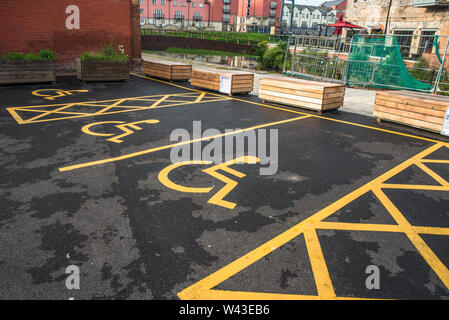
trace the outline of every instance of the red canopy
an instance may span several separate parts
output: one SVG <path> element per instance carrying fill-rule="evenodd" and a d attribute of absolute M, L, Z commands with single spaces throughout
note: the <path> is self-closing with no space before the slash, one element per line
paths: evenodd
<path fill-rule="evenodd" d="M 364 27 L 359 26 L 352 24 L 348 22 L 343 21 L 343 17 L 341 16 L 337 22 L 333 24 L 327 25 L 327 27 L 336 27 L 334 34 L 339 35 L 342 33 L 342 29 L 344 28 L 357 29 L 364 29 Z"/>
<path fill-rule="evenodd" d="M 338 27 L 343 28 L 360 29 L 364 29 L 364 27 L 359 26 L 352 24 L 348 22 L 342 21 L 337 21 L 336 23 L 327 25 L 329 27 Z"/>

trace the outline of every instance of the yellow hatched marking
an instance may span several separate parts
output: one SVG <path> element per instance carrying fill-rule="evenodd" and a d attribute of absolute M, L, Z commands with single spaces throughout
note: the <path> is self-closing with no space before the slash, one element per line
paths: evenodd
<path fill-rule="evenodd" d="M 318 295 L 323 299 L 335 299 L 336 297 L 324 257 L 322 251 L 317 234 L 313 226 L 309 224 L 306 224 L 303 231 L 311 265 L 313 272 L 317 289 L 318 291 Z"/>
<path fill-rule="evenodd" d="M 218 98 L 213 95 L 211 100 L 205 99 L 209 95 L 203 92 L 197 93 L 184 93 L 146 96 L 125 98 L 96 101 L 87 101 L 64 104 L 55 104 L 32 106 L 9 107 L 7 110 L 16 121 L 17 123 L 22 124 L 38 123 L 50 121 L 57 121 L 84 117 L 119 113 L 161 108 L 190 105 L 190 104 L 229 100 L 231 97 L 222 97 Z M 62 110 L 75 106 L 98 107 L 103 108 L 99 110 L 94 109 L 91 113 L 87 112 L 67 112 Z M 27 111 L 31 112 L 41 112 L 41 114 L 25 120 L 21 117 L 19 113 L 26 113 Z M 148 106 L 133 106 L 126 105 L 126 101 L 132 101 L 149 102 Z M 73 115 L 71 116 L 62 116 L 49 119 L 45 117 L 53 114 L 66 115 Z M 190 98 L 190 100 L 176 100 L 176 97 Z M 47 108 L 54 107 L 54 110 L 38 110 L 41 108 Z M 169 102 L 169 104 L 159 105 L 163 102 Z"/>
<path fill-rule="evenodd" d="M 444 143 L 436 143 L 418 154 L 345 196 L 323 209 L 248 253 L 178 293 L 180 299 L 260 299 L 264 300 L 277 299 L 335 299 L 339 300 L 348 299 L 363 299 L 365 298 L 342 297 L 336 297 L 332 283 L 316 232 L 317 229 L 341 230 L 351 230 L 377 232 L 390 232 L 405 233 L 413 245 L 449 290 L 449 272 L 447 268 L 418 234 L 432 234 L 449 236 L 449 228 L 412 226 L 381 190 L 384 182 L 416 163 L 421 163 L 422 159 L 445 145 Z M 295 238 L 301 234 L 304 236 L 318 292 L 317 296 L 233 291 L 225 291 L 212 289 L 218 285 Z M 396 221 L 398 225 L 391 225 L 356 223 L 326 222 L 324 220 L 353 201 L 371 191 L 378 198 L 380 202 Z M 432 173 L 422 170 L 428 174 L 432 174 L 433 179 L 438 177 Z M 445 191 L 449 191 L 446 187 Z"/>
<path fill-rule="evenodd" d="M 373 191 L 377 197 L 395 220 L 400 226 L 402 230 L 408 237 L 418 251 L 438 276 L 447 288 L 449 288 L 449 271 L 446 267 L 413 228 L 412 226 L 403 215 L 385 194 L 381 190 L 377 188 L 373 188 Z"/>

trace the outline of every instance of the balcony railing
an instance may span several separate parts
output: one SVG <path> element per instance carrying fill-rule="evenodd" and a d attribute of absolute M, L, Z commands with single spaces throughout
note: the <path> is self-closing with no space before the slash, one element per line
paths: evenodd
<path fill-rule="evenodd" d="M 200 16 L 193 16 L 193 20 L 196 21 L 202 21 L 202 17 Z"/>
<path fill-rule="evenodd" d="M 176 20 L 184 20 L 184 16 L 182 15 L 175 15 L 174 18 Z"/>
<path fill-rule="evenodd" d="M 270 11 L 269 16 L 271 18 L 275 18 L 276 16 L 276 12 L 274 11 Z"/>
<path fill-rule="evenodd" d="M 230 4 L 231 2 L 231 0 L 223 0 L 223 3 L 226 4 Z"/>
<path fill-rule="evenodd" d="M 164 19 L 164 14 L 162 13 L 155 13 L 153 17 L 157 19 Z"/>
<path fill-rule="evenodd" d="M 271 5 L 270 3 L 270 9 L 276 9 L 277 7 L 276 3 L 272 3 Z"/>
<path fill-rule="evenodd" d="M 230 13 L 230 9 L 228 9 L 224 8 L 223 11 L 224 14 L 229 14 Z"/>
<path fill-rule="evenodd" d="M 230 21 L 230 18 L 228 17 L 223 17 L 222 20 L 222 22 L 227 23 L 231 22 Z"/>

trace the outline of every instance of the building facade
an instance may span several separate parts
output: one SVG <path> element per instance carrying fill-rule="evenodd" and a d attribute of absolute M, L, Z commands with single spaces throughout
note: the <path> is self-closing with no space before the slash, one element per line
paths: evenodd
<path fill-rule="evenodd" d="M 331 8 L 335 10 L 336 20 L 339 21 L 344 21 L 344 19 L 346 11 L 347 0 L 336 0 L 332 1 L 327 1 L 320 5 L 320 7 Z"/>
<path fill-rule="evenodd" d="M 440 42 L 440 50 L 443 55 L 447 42 L 447 38 L 443 36 L 449 36 L 449 2 L 437 0 L 392 0 L 390 8 L 390 0 L 348 0 L 346 12 L 346 20 L 357 25 L 364 26 L 369 34 L 384 33 L 393 34 L 397 36 L 398 41 L 405 58 L 415 58 L 424 54 L 432 54 L 435 50 L 432 46 L 436 35 L 441 35 Z"/>
<path fill-rule="evenodd" d="M 280 17 L 282 6 L 282 0 L 239 0 L 236 27 L 236 31 L 245 32 L 250 32 L 269 33 L 271 26 L 280 26 Z"/>
<path fill-rule="evenodd" d="M 337 11 L 331 7 L 306 6 L 304 5 L 295 5 L 292 10 L 292 4 L 284 4 L 284 8 L 283 12 L 282 21 L 283 25 L 289 29 L 293 30 L 301 29 L 305 30 L 308 29 L 312 29 L 316 30 L 328 24 L 336 23 L 336 17 Z"/>
<path fill-rule="evenodd" d="M 138 0 L 2 0 L 0 14 L 0 53 L 11 51 L 17 51 L 25 53 L 32 51 L 37 52 L 44 49 L 49 49 L 55 51 L 58 57 L 56 64 L 58 69 L 72 69 L 75 65 L 76 58 L 86 51 L 94 51 L 110 43 L 123 46 L 126 54 L 133 59 L 141 59 Z"/>
<path fill-rule="evenodd" d="M 139 0 L 140 4 L 140 22 L 142 28 L 155 28 L 174 29 L 227 31 L 250 32 L 269 32 L 269 27 L 280 24 L 280 13 L 282 0 Z"/>
<path fill-rule="evenodd" d="M 140 23 L 142 28 L 186 29 L 201 30 L 232 31 L 235 25 L 235 18 L 239 0 L 139 0 L 140 4 Z"/>

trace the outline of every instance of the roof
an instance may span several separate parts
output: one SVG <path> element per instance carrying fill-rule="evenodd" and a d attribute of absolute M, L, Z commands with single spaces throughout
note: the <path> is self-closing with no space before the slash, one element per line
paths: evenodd
<path fill-rule="evenodd" d="M 327 7 L 312 6 L 295 4 L 295 8 L 300 9 L 298 10 L 302 11 L 306 9 L 312 12 L 316 10 L 319 10 L 321 13 L 326 14 L 327 14 L 334 9 Z M 288 3 L 283 4 L 287 7 L 290 11 L 292 6 L 292 5 Z"/>
<path fill-rule="evenodd" d="M 345 1 L 343 0 L 335 0 L 331 1 L 327 1 L 321 4 L 321 7 L 328 7 L 337 6 L 341 4 L 341 3 Z"/>

